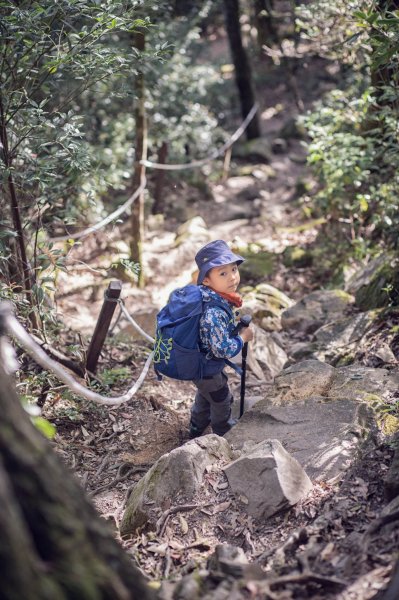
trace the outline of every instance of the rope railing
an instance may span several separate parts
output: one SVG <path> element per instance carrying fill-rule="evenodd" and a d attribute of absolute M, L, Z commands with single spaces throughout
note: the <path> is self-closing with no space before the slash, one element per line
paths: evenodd
<path fill-rule="evenodd" d="M 81 232 L 73 233 L 67 235 L 50 238 L 50 242 L 55 242 L 66 241 L 70 239 L 75 240 L 81 239 L 97 231 L 116 219 L 122 214 L 128 210 L 128 209 L 145 189 L 146 187 L 146 178 L 144 178 L 142 183 L 128 199 L 125 203 L 106 217 L 96 224 L 88 227 Z"/>
<path fill-rule="evenodd" d="M 232 135 L 228 141 L 217 150 L 207 157 L 187 163 L 172 164 L 158 163 L 152 162 L 148 160 L 141 160 L 140 163 L 146 167 L 161 170 L 181 170 L 200 167 L 214 160 L 226 152 L 243 133 L 258 110 L 258 104 L 255 104 L 250 111 L 240 126 Z"/>
<path fill-rule="evenodd" d="M 242 123 L 225 144 L 205 158 L 182 164 L 171 164 L 157 163 L 142 159 L 139 163 L 149 168 L 164 170 L 181 170 L 200 167 L 214 160 L 225 153 L 244 132 L 252 119 L 258 110 L 258 103 L 254 105 Z M 53 237 L 49 241 L 54 243 L 71 240 L 79 240 L 101 229 L 127 211 L 134 202 L 145 189 L 147 182 L 144 176 L 142 183 L 128 199 L 124 204 L 96 224 L 90 226 L 79 232 Z"/>
<path fill-rule="evenodd" d="M 112 397 L 105 396 L 91 390 L 81 384 L 73 377 L 61 366 L 47 355 L 44 351 L 32 338 L 12 313 L 11 304 L 7 302 L 0 303 L 0 335 L 8 334 L 13 336 L 17 341 L 34 360 L 47 371 L 50 371 L 74 393 L 79 396 L 89 401 L 108 406 L 117 406 L 130 401 L 142 385 L 150 367 L 153 357 L 153 351 L 148 356 L 142 371 L 139 377 L 132 387 L 123 395 Z"/>
<path fill-rule="evenodd" d="M 140 326 L 132 317 L 127 310 L 124 304 L 122 299 L 119 299 L 119 302 L 121 311 L 124 316 L 136 330 L 137 331 L 146 339 L 152 343 L 156 340 L 152 337 L 143 330 Z"/>

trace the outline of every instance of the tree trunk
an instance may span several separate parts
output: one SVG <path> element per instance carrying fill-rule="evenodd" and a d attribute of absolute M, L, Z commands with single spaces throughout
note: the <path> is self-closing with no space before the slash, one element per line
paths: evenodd
<path fill-rule="evenodd" d="M 240 17 L 239 0 L 224 0 L 226 24 L 226 28 L 229 40 L 230 49 L 235 69 L 235 77 L 240 99 L 242 118 L 245 118 L 255 103 L 255 97 L 252 84 L 250 65 L 242 41 L 239 17 Z M 257 138 L 261 136 L 258 116 L 256 113 L 254 117 L 250 122 L 246 130 L 247 139 L 249 140 Z"/>
<path fill-rule="evenodd" d="M 262 49 L 263 45 L 270 46 L 279 42 L 278 33 L 272 14 L 273 8 L 273 0 L 254 0 L 255 20 L 255 25 L 257 32 L 257 39 L 260 53 L 262 53 Z"/>
<path fill-rule="evenodd" d="M 154 201 L 152 208 L 152 214 L 159 214 L 164 212 L 165 205 L 163 191 L 164 182 L 165 174 L 165 170 L 159 169 L 156 173 L 155 178 Z M 159 149 L 158 154 L 158 163 L 165 164 L 167 156 L 168 148 L 167 142 L 164 141 Z"/>
<path fill-rule="evenodd" d="M 33 426 L 21 405 L 10 379 L 0 364 L 0 408 L 2 416 L 0 423 L 0 527 L 2 538 L 0 546 L 0 561 L 1 599 L 9 600 L 153 600 L 153 594 L 146 584 L 144 577 L 114 538 L 111 531 L 86 498 L 79 484 L 54 452 L 49 444 Z"/>
<path fill-rule="evenodd" d="M 36 314 L 34 310 L 35 303 L 33 296 L 31 278 L 31 270 L 28 262 L 21 215 L 19 204 L 11 171 L 12 163 L 12 159 L 9 151 L 6 121 L 2 103 L 0 99 L 0 140 L 2 147 L 3 160 L 5 168 L 8 170 L 7 182 L 10 205 L 10 212 L 18 246 L 18 257 L 15 258 L 18 265 L 17 269 L 14 269 L 14 274 L 18 273 L 22 273 L 22 280 L 18 282 L 24 288 L 26 297 L 31 308 L 30 319 L 33 328 L 38 329 L 38 323 Z"/>
<path fill-rule="evenodd" d="M 145 166 L 140 164 L 141 160 L 146 159 L 147 153 L 147 136 L 145 106 L 145 82 L 143 73 L 139 71 L 136 76 L 135 81 L 135 92 L 136 96 L 135 113 L 136 136 L 135 155 L 135 162 L 133 178 L 133 190 L 137 189 L 144 181 L 145 175 Z M 131 234 L 132 236 L 130 245 L 131 259 L 140 265 L 140 269 L 138 279 L 140 288 L 144 287 L 145 279 L 144 275 L 142 254 L 144 239 L 144 191 L 142 191 L 137 199 L 133 204 L 131 216 Z M 145 45 L 145 37 L 144 33 L 136 32 L 133 37 L 134 41 L 134 45 L 140 52 L 144 51 Z"/>

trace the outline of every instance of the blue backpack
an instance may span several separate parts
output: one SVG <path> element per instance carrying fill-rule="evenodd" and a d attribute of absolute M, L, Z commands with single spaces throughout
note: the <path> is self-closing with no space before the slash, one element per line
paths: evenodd
<path fill-rule="evenodd" d="M 157 326 L 154 347 L 154 368 L 159 377 L 163 375 L 180 380 L 192 380 L 210 376 L 222 371 L 227 361 L 223 359 L 211 357 L 209 359 L 205 353 L 200 351 L 199 344 L 199 323 L 205 307 L 214 306 L 219 306 L 229 313 L 229 316 L 233 319 L 232 311 L 228 310 L 221 300 L 220 304 L 215 300 L 204 303 L 200 288 L 196 285 L 190 284 L 176 290 L 171 294 L 168 304 L 157 314 Z"/>

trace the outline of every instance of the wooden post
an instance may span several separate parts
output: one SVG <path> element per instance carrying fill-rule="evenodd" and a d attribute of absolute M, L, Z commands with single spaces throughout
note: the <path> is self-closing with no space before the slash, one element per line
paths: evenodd
<path fill-rule="evenodd" d="M 104 300 L 98 319 L 87 354 L 86 367 L 89 372 L 95 373 L 99 357 L 117 304 L 122 288 L 121 281 L 117 280 L 115 281 L 111 281 L 105 293 Z"/>
<path fill-rule="evenodd" d="M 232 146 L 228 147 L 225 153 L 223 165 L 223 169 L 222 182 L 224 183 L 227 181 L 229 172 L 231 159 L 232 151 Z"/>

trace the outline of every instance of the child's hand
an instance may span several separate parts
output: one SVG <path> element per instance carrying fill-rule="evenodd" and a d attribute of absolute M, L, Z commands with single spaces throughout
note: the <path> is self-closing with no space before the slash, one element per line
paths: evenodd
<path fill-rule="evenodd" d="M 242 339 L 243 339 L 244 343 L 249 342 L 254 339 L 254 333 L 253 329 L 250 326 L 242 328 L 239 334 Z"/>

